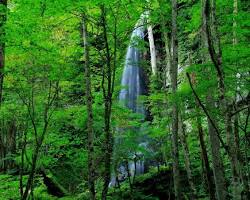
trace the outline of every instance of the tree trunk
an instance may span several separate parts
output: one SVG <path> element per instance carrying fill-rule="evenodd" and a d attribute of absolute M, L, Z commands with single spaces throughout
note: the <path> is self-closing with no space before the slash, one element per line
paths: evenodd
<path fill-rule="evenodd" d="M 250 199 L 250 191 L 248 181 L 249 183 L 248 179 L 247 172 L 242 169 L 244 169 L 243 156 L 244 155 L 241 155 L 239 139 L 239 117 L 237 113 L 234 117 L 233 121 L 234 127 L 234 133 L 235 151 L 238 163 L 239 171 L 239 175 L 242 185 L 243 183 L 244 189 L 243 193 L 244 193 L 246 197 L 245 199 Z"/>
<path fill-rule="evenodd" d="M 26 148 L 27 142 L 27 129 L 25 129 L 22 134 L 21 139 L 21 164 L 19 164 L 19 185 L 20 195 L 20 199 L 22 199 L 24 193 L 23 188 L 23 180 L 24 164 L 24 160 Z"/>
<path fill-rule="evenodd" d="M 50 85 L 48 89 L 48 97 L 47 101 L 45 105 L 43 116 L 44 116 L 43 121 L 44 124 L 41 133 L 39 134 L 36 124 L 37 124 L 34 117 L 35 110 L 34 103 L 31 103 L 31 105 L 27 105 L 27 108 L 31 123 L 32 123 L 34 134 L 35 135 L 34 142 L 35 146 L 33 152 L 31 164 L 31 170 L 29 174 L 28 180 L 26 185 L 25 190 L 21 199 L 23 200 L 27 200 L 31 194 L 32 196 L 33 191 L 33 184 L 36 171 L 37 162 L 39 157 L 39 153 L 46 135 L 51 117 L 53 113 L 54 112 L 49 113 L 51 106 L 53 106 L 56 99 L 57 95 L 58 88 L 56 88 L 55 94 L 51 94 L 52 85 L 50 81 Z M 33 98 L 34 98 L 33 92 L 32 90 L 31 102 L 35 101 L 34 100 Z"/>
<path fill-rule="evenodd" d="M 133 186 L 132 185 L 131 175 L 129 167 L 129 162 L 127 159 L 125 162 L 127 174 L 128 174 L 128 179 L 130 188 L 131 194 L 132 195 Z"/>
<path fill-rule="evenodd" d="M 164 39 L 165 49 L 166 57 L 165 62 L 166 60 L 165 74 L 165 78 L 164 85 L 167 89 L 169 87 L 171 80 L 170 76 L 171 60 L 172 60 L 170 46 L 171 46 L 170 44 L 170 40 L 168 34 L 165 29 L 166 29 L 166 25 L 165 27 L 164 22 L 162 22 L 162 27 L 164 28 L 162 28 Z"/>
<path fill-rule="evenodd" d="M 206 144 L 204 138 L 204 134 L 201 119 L 201 114 L 199 108 L 199 102 L 197 98 L 195 100 L 196 104 L 195 108 L 197 116 L 196 121 L 197 128 L 199 139 L 200 146 L 201 150 L 202 166 L 203 170 L 203 176 L 207 185 L 207 188 L 209 195 L 210 200 L 214 200 L 216 199 L 215 195 L 215 191 L 213 177 L 214 176 L 212 171 L 210 167 L 207 150 Z M 202 26 L 201 32 L 202 48 L 205 47 L 207 47 L 207 45 L 205 41 L 205 34 L 204 23 Z M 206 62 L 207 58 L 205 53 L 203 53 L 202 56 L 202 61 L 205 62 Z M 193 64 L 192 59 L 190 54 L 189 56 L 189 64 L 190 66 Z M 192 80 L 191 81 L 195 83 L 196 82 L 195 78 Z"/>
<path fill-rule="evenodd" d="M 215 184 L 216 188 L 217 197 L 219 200 L 222 199 L 226 199 L 227 192 L 226 188 L 224 172 L 223 161 L 220 154 L 220 143 L 225 150 L 228 154 L 229 155 L 228 149 L 223 140 L 220 134 L 221 133 L 216 122 L 215 123 L 216 118 L 214 114 L 213 113 L 216 108 L 213 96 L 211 96 L 211 91 L 208 91 L 209 95 L 207 97 L 207 108 L 205 108 L 194 89 L 192 85 L 191 80 L 189 73 L 187 73 L 187 78 L 188 76 L 189 83 L 194 94 L 197 99 L 197 101 L 205 113 L 207 117 L 208 123 L 208 130 L 210 138 L 210 140 L 212 155 L 213 168 Z M 208 111 L 208 109 L 210 111 L 210 115 Z"/>
<path fill-rule="evenodd" d="M 215 51 L 215 46 L 212 37 L 212 33 L 209 27 L 209 19 L 211 14 L 212 19 L 216 22 L 215 7 L 215 3 L 213 0 L 211 6 L 209 0 L 205 0 L 204 7 L 204 16 L 206 27 L 206 33 L 208 44 L 210 56 L 213 63 L 217 72 L 218 83 L 219 101 L 222 114 L 224 117 L 225 129 L 227 137 L 229 154 L 230 164 L 231 162 L 232 176 L 233 192 L 235 196 L 240 196 L 235 193 L 241 193 L 239 190 L 239 176 L 240 172 L 238 159 L 237 156 L 236 147 L 233 135 L 232 126 L 231 111 L 232 107 L 228 105 L 228 102 L 225 97 L 225 80 L 224 70 L 222 64 L 222 54 L 220 44 L 219 35 L 217 29 L 216 23 L 213 24 L 214 30 L 214 36 L 217 40 L 218 52 Z M 237 24 L 234 16 L 234 24 L 233 22 L 234 30 L 233 32 L 235 37 L 233 42 L 236 44 L 237 42 L 236 33 L 236 29 Z M 234 0 L 234 13 L 236 16 L 237 12 L 238 7 L 237 0 Z"/>
<path fill-rule="evenodd" d="M 4 76 L 5 58 L 5 25 L 7 17 L 7 0 L 0 0 L 0 109 L 2 104 L 3 98 L 3 84 Z M 5 161 L 4 161 L 6 154 L 6 146 L 4 136 L 3 130 L 4 132 L 3 122 L 0 122 L 1 123 L 0 128 L 0 172 L 3 171 L 5 171 Z"/>
<path fill-rule="evenodd" d="M 240 151 L 239 134 L 239 129 L 238 131 L 239 123 L 239 118 L 238 113 L 233 117 L 234 131 L 234 138 L 232 138 L 232 142 L 234 143 L 235 155 L 235 160 L 237 165 L 236 169 L 239 177 L 244 186 L 244 191 L 246 194 L 248 199 L 249 197 L 250 199 L 250 192 L 249 187 L 248 180 L 246 180 L 245 172 L 243 170 L 244 163 L 243 165 L 241 158 L 244 156 L 242 156 Z M 233 44 L 234 46 L 238 45 L 237 29 L 238 23 L 237 25 L 238 7 L 238 0 L 234 0 L 233 5 L 233 29 Z M 235 182 L 234 184 L 236 188 L 235 187 L 235 191 L 237 191 L 237 185 L 241 184 L 239 182 Z M 239 94 L 237 93 L 235 98 L 236 100 L 234 101 L 237 101 L 238 95 Z M 238 92 L 239 88 L 239 86 L 237 85 L 236 91 Z M 238 67 L 238 63 L 236 61 L 236 67 Z M 237 110 L 237 105 L 235 105 L 235 110 Z M 238 79 L 238 76 L 237 78 L 238 73 L 235 78 Z M 235 177 L 236 178 L 235 180 L 239 179 Z M 237 80 L 237 84 L 238 82 L 238 80 Z"/>
<path fill-rule="evenodd" d="M 108 188 L 111 178 L 111 164 L 113 148 L 113 136 L 111 130 L 111 115 L 112 101 L 112 97 L 114 85 L 114 79 L 115 75 L 114 70 L 112 71 L 111 61 L 111 57 L 108 39 L 108 34 L 106 24 L 106 11 L 104 5 L 102 5 L 101 8 L 103 34 L 106 53 L 106 65 L 104 65 L 108 68 L 103 70 L 103 75 L 102 85 L 104 100 L 104 129 L 105 137 L 104 146 L 105 150 L 104 159 L 104 181 L 102 193 L 102 200 L 106 200 L 107 198 Z M 107 80 L 107 85 L 105 88 L 104 82 L 106 78 Z M 115 67 L 115 61 L 114 63 L 114 67 Z M 116 49 L 116 44 L 115 47 Z"/>
<path fill-rule="evenodd" d="M 236 18 L 238 14 L 238 0 L 234 0 L 233 7 L 234 7 L 233 14 L 234 14 L 233 21 L 233 44 L 236 45 L 238 44 L 237 31 L 237 22 Z"/>
<path fill-rule="evenodd" d="M 173 104 L 172 113 L 172 146 L 173 166 L 173 174 L 174 182 L 175 198 L 178 200 L 182 199 L 181 198 L 180 176 L 179 165 L 179 160 L 178 139 L 178 105 L 176 100 Z M 178 62 L 178 49 L 177 28 L 177 2 L 176 0 L 172 0 L 172 59 L 170 72 L 171 80 L 171 86 L 172 92 L 174 96 L 176 95 L 177 87 Z"/>
<path fill-rule="evenodd" d="M 6 155 L 8 158 L 5 162 L 5 166 L 6 170 L 10 170 L 15 168 L 15 162 L 13 158 L 13 157 L 16 152 L 16 135 L 17 131 L 16 122 L 13 120 L 7 124 L 7 130 L 6 147 Z"/>
<path fill-rule="evenodd" d="M 83 15 L 82 20 L 82 33 L 84 50 L 85 70 L 85 74 L 86 94 L 87 116 L 87 123 L 88 143 L 88 185 L 90 193 L 90 198 L 91 200 L 95 200 L 95 176 L 94 155 L 94 140 L 93 119 L 92 101 L 91 84 L 91 74 L 89 62 L 89 52 L 88 35 L 87 24 L 86 20 L 87 20 L 85 15 Z"/>
<path fill-rule="evenodd" d="M 148 28 L 147 26 L 148 32 L 148 36 L 150 48 L 151 63 L 152 71 L 153 76 L 156 76 L 157 72 L 157 66 L 156 51 L 154 39 L 153 33 L 153 29 L 151 24 L 148 24 Z M 150 23 L 149 21 L 148 23 Z"/>
<path fill-rule="evenodd" d="M 166 25 L 166 19 L 164 15 L 160 11 L 160 19 L 161 27 L 161 31 L 163 35 L 165 50 L 166 57 L 165 58 L 166 65 L 164 69 L 165 78 L 164 83 L 165 88 L 169 88 L 171 81 L 170 75 L 171 61 L 172 60 L 171 53 L 171 44 L 170 40 L 171 40 L 169 35 L 167 31 L 168 29 Z M 163 0 L 158 0 L 160 7 L 164 5 L 166 2 Z"/>
<path fill-rule="evenodd" d="M 241 193 L 240 174 L 240 168 L 236 146 L 235 140 L 232 129 L 233 129 L 232 124 L 232 120 L 231 113 L 228 108 L 226 121 L 226 125 L 227 131 L 226 132 L 231 134 L 233 135 L 227 135 L 227 140 L 229 147 L 231 156 L 229 157 L 231 166 L 232 176 L 232 186 L 233 190 L 232 195 L 233 199 L 239 199 L 240 195 L 241 197 Z"/>
<path fill-rule="evenodd" d="M 170 40 L 168 35 L 167 32 L 164 31 L 164 41 L 165 45 L 166 59 L 165 58 L 166 62 L 166 66 L 164 74 L 165 72 L 165 87 L 168 88 L 170 84 L 171 80 L 170 75 L 171 61 L 172 57 L 171 59 L 171 53 L 169 41 Z"/>
<path fill-rule="evenodd" d="M 5 25 L 7 17 L 7 0 L 0 0 L 0 39 L 1 37 L 0 42 L 0 104 L 1 106 L 3 95 L 3 82 L 4 76 L 5 58 Z"/>
<path fill-rule="evenodd" d="M 182 120 L 181 115 L 180 117 L 179 124 L 180 138 L 184 153 L 185 167 L 187 174 L 188 180 L 191 190 L 191 197 L 192 199 L 196 199 L 196 189 L 193 180 L 191 168 L 191 164 L 190 159 L 189 150 L 186 137 L 186 130 L 185 125 Z"/>
<path fill-rule="evenodd" d="M 37 160 L 39 155 L 39 151 L 40 147 L 38 146 L 36 146 L 34 153 L 32 157 L 32 163 L 31 170 L 29 174 L 28 180 L 26 184 L 25 190 L 21 199 L 23 200 L 27 200 L 29 196 L 29 195 L 33 189 L 33 185 L 34 177 L 36 172 L 36 168 Z"/>
<path fill-rule="evenodd" d="M 105 101 L 105 116 L 104 114 L 105 122 L 105 126 L 104 130 L 105 134 L 105 143 L 104 141 L 105 147 L 103 148 L 105 148 L 104 169 L 104 181 L 102 195 L 102 200 L 106 200 L 107 198 L 108 188 L 111 178 L 111 163 L 113 144 L 113 139 L 112 134 L 110 128 L 111 109 L 111 100 L 107 99 Z"/>
<path fill-rule="evenodd" d="M 5 171 L 5 164 L 6 150 L 5 139 L 4 134 L 3 130 L 4 131 L 3 123 L 0 122 L 1 126 L 0 124 L 0 172 Z"/>
<path fill-rule="evenodd" d="M 211 170 L 209 165 L 209 161 L 207 151 L 206 145 L 204 139 L 204 135 L 202 126 L 201 121 L 200 113 L 197 107 L 197 115 L 198 113 L 197 120 L 197 126 L 199 137 L 199 139 L 201 150 L 202 159 L 204 164 L 204 176 L 206 180 L 208 190 L 209 194 L 210 200 L 214 200 L 216 199 L 215 197 L 214 182 L 211 175 Z"/>
<path fill-rule="evenodd" d="M 211 122 L 212 121 L 208 119 L 208 130 L 210 141 L 211 147 L 211 151 L 213 167 L 214 180 L 216 189 L 216 195 L 218 200 L 225 200 L 227 195 L 226 185 L 224 172 L 224 168 L 222 159 L 220 151 L 220 142 L 215 129 Z M 215 108 L 214 103 L 212 96 L 209 95 L 207 98 L 207 105 L 210 109 L 209 108 L 211 114 Z"/>

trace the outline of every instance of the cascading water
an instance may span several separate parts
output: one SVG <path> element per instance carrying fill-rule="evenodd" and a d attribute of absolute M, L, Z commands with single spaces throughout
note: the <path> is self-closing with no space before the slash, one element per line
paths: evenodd
<path fill-rule="evenodd" d="M 143 14 L 132 33 L 131 37 L 130 44 L 127 51 L 125 63 L 121 84 L 123 88 L 120 92 L 119 97 L 119 102 L 126 107 L 130 109 L 135 113 L 143 114 L 141 115 L 145 117 L 145 109 L 142 102 L 139 101 L 139 95 L 146 95 L 146 89 L 145 78 L 142 66 L 142 61 L 143 53 L 139 46 L 140 41 L 144 40 L 144 27 L 143 25 L 144 17 Z M 129 172 L 132 177 L 136 174 L 138 175 L 144 173 L 144 165 L 143 156 L 139 151 L 133 154 L 135 155 L 129 155 L 134 158 L 135 162 L 132 161 L 128 163 Z M 128 176 L 126 167 L 122 164 L 119 169 L 119 173 L 124 177 Z M 137 146 L 143 147 L 147 144 L 144 142 L 140 141 Z M 140 128 L 136 128 L 133 130 L 136 134 Z"/>
<path fill-rule="evenodd" d="M 138 113 L 145 114 L 145 110 L 143 106 L 139 101 L 138 103 L 138 97 L 141 95 L 145 94 L 146 89 L 145 88 L 145 83 L 144 79 L 143 70 L 141 66 L 142 57 L 142 53 L 140 49 L 138 47 L 138 41 L 143 39 L 144 37 L 144 26 L 140 26 L 136 28 L 135 29 L 132 34 L 130 44 L 127 51 L 125 65 L 123 73 L 122 80 L 121 84 L 124 88 L 120 91 L 119 100 L 123 104 L 134 112 Z"/>

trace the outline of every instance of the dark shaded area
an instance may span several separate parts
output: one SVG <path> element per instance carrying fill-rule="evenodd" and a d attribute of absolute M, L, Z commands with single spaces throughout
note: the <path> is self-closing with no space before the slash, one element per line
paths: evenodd
<path fill-rule="evenodd" d="M 172 171 L 168 170 L 169 171 L 163 170 L 165 171 L 161 171 L 153 176 L 149 178 L 142 181 L 136 181 L 134 185 L 134 188 L 144 194 L 148 196 L 158 197 L 160 200 L 173 199 L 174 199 L 173 182 L 173 180 Z"/>
<path fill-rule="evenodd" d="M 47 188 L 48 193 L 51 195 L 58 197 L 64 197 L 66 194 L 64 190 L 53 178 L 53 176 L 51 177 L 46 174 L 42 169 L 41 174 L 43 178 L 43 181 Z"/>
<path fill-rule="evenodd" d="M 119 189 L 115 192 L 110 194 L 111 195 L 113 199 L 128 200 L 132 198 L 133 196 L 133 200 L 157 200 L 155 199 L 164 200 L 175 200 L 173 182 L 173 177 L 172 170 L 170 169 L 161 169 L 160 171 L 153 173 L 146 174 L 140 177 L 137 177 L 134 182 L 132 190 L 120 191 L 118 191 Z M 186 187 L 182 187 L 182 193 L 187 197 L 189 197 L 189 192 L 190 190 L 186 173 L 183 169 L 181 172 L 181 184 Z"/>

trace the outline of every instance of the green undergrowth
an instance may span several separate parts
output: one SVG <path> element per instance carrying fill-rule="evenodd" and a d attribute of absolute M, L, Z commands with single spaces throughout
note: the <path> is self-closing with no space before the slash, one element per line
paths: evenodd
<path fill-rule="evenodd" d="M 19 182 L 18 177 L 9 175 L 0 175 L 0 200 L 9 200 L 13 199 L 14 200 L 19 198 L 19 194 L 18 190 L 19 186 Z"/>
<path fill-rule="evenodd" d="M 160 171 L 156 168 L 151 168 L 148 173 L 141 175 L 136 177 L 131 188 L 128 181 L 126 181 L 122 183 L 120 188 L 115 188 L 111 189 L 110 194 L 110 200 L 126 200 L 130 199 L 135 200 L 161 200 L 167 197 L 171 197 L 172 191 L 171 171 L 170 169 L 165 167 L 161 167 Z"/>
<path fill-rule="evenodd" d="M 111 200 L 122 200 L 122 199 L 126 200 L 131 199 L 138 200 L 142 199 L 147 200 L 158 200 L 159 198 L 154 196 L 151 194 L 144 194 L 145 191 L 143 189 L 140 185 L 146 182 L 155 178 L 159 172 L 155 169 L 151 169 L 148 173 L 136 177 L 134 184 L 134 187 L 131 191 L 128 181 L 123 182 L 120 189 L 116 188 L 110 188 L 109 196 L 108 199 Z M 86 186 L 82 186 L 82 192 L 74 195 L 68 195 L 60 198 L 53 196 L 48 193 L 48 189 L 44 183 L 42 176 L 37 176 L 35 180 L 34 189 L 34 193 L 33 195 L 35 200 L 89 200 L 88 192 Z M 20 200 L 19 185 L 19 176 L 9 175 L 0 175 L 0 200 Z M 101 181 L 97 181 L 97 199 L 101 198 L 101 185 L 102 187 Z M 28 176 L 24 176 L 24 185 L 26 182 Z M 160 169 L 163 171 L 167 169 Z M 159 187 L 161 187 L 160 185 L 159 183 Z"/>
<path fill-rule="evenodd" d="M 109 188 L 108 200 L 157 200 L 174 199 L 173 183 L 172 176 L 172 170 L 163 166 L 159 169 L 155 168 L 151 168 L 148 173 L 141 175 L 136 176 L 134 180 L 131 189 L 128 179 L 120 184 L 120 188 L 116 187 Z M 35 180 L 34 187 L 34 199 L 37 200 L 89 200 L 89 196 L 86 184 L 81 184 L 77 186 L 82 190 L 74 194 L 66 193 L 65 196 L 60 198 L 49 194 L 47 186 L 44 183 L 42 176 L 37 176 Z M 19 177 L 11 175 L 0 175 L 0 200 L 19 200 Z M 101 198 L 102 184 L 102 180 L 97 180 L 96 184 L 97 196 L 97 200 Z M 187 185 L 185 173 L 181 173 L 183 185 Z M 186 199 L 189 199 L 189 188 L 185 188 L 185 189 Z M 54 180 L 59 180 L 51 173 L 47 175 Z M 28 177 L 24 176 L 24 184 L 26 181 Z M 197 198 L 201 200 L 205 200 L 205 198 Z M 57 183 L 60 185 L 61 181 Z"/>

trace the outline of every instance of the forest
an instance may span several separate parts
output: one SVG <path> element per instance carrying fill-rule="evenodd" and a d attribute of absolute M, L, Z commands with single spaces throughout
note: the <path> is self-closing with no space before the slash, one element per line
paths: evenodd
<path fill-rule="evenodd" d="M 0 200 L 189 200 L 250 200 L 250 195 L 250 45 L 250 1 L 246 0 L 0 0 Z"/>

